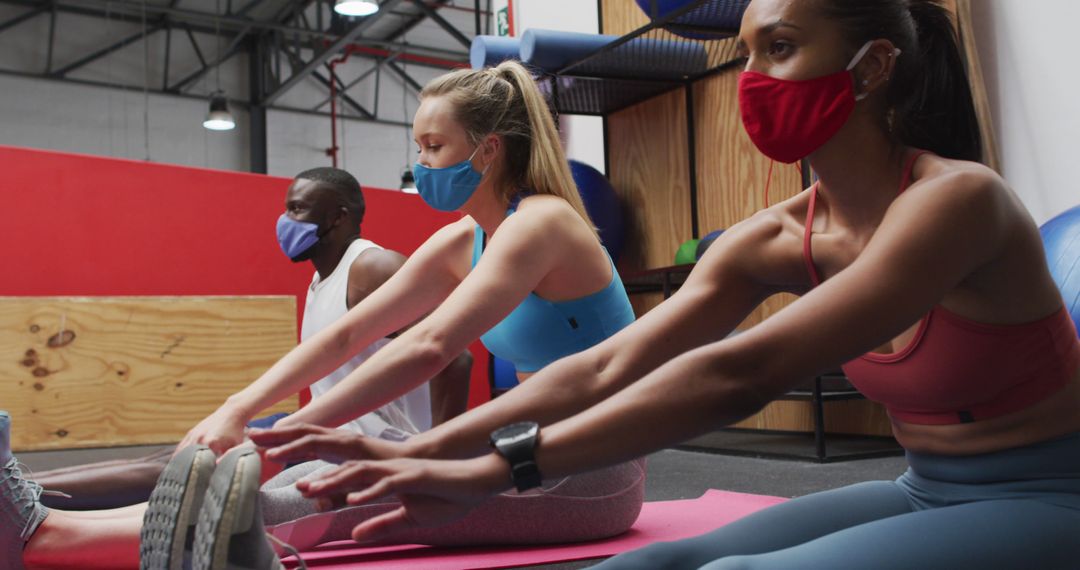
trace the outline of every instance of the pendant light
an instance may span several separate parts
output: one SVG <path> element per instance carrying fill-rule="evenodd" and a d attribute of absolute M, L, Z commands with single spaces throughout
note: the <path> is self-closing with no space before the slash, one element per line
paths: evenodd
<path fill-rule="evenodd" d="M 377 0 L 336 0 L 334 11 L 341 15 L 350 16 L 368 16 L 378 11 L 379 7 Z"/>

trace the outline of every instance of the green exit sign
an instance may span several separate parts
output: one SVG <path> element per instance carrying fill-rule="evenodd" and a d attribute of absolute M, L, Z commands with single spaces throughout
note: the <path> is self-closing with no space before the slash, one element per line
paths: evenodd
<path fill-rule="evenodd" d="M 497 35 L 502 36 L 506 36 L 510 35 L 509 6 L 507 6 L 497 11 L 496 19 L 497 21 Z"/>

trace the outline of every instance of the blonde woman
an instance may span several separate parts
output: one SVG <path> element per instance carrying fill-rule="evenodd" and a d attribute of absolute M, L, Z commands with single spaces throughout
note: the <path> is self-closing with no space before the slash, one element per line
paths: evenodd
<path fill-rule="evenodd" d="M 301 549 L 323 540 L 347 538 L 354 524 L 399 507 L 393 502 L 359 506 L 319 516 L 313 501 L 301 498 L 293 483 L 303 476 L 334 467 L 316 461 L 289 469 L 268 483 L 258 501 L 258 455 L 242 444 L 245 424 L 260 411 L 329 373 L 361 348 L 420 319 L 317 400 L 278 424 L 285 430 L 292 425 L 337 426 L 386 404 L 436 374 L 478 337 L 495 353 L 515 363 L 522 381 L 551 362 L 597 344 L 633 322 L 633 314 L 615 267 L 601 244 L 574 185 L 547 106 L 530 75 L 519 63 L 507 62 L 490 70 L 460 70 L 435 79 L 423 90 L 413 129 L 420 151 L 414 173 L 422 198 L 434 208 L 460 211 L 467 216 L 435 233 L 391 278 L 332 325 L 297 347 L 246 389 L 236 394 L 190 432 L 183 443 L 206 446 L 218 455 L 232 449 L 216 467 L 195 446 L 173 459 L 147 509 L 142 543 L 143 557 L 179 567 L 189 524 L 200 518 L 194 545 L 194 567 L 263 567 L 274 564 L 261 524 L 275 525 Z M 504 494 L 467 518 L 446 528 L 424 529 L 398 537 L 401 541 L 435 544 L 547 543 L 592 539 L 622 533 L 635 521 L 643 498 L 644 462 L 634 461 L 584 476 L 550 481 L 528 492 Z M 69 560 L 58 553 L 78 546 L 40 548 L 35 536 L 51 524 L 47 516 L 25 545 L 26 564 L 56 565 Z M 393 444 L 342 432 L 335 436 L 376 446 Z M 208 484 L 207 500 L 198 518 L 192 514 Z M 65 517 L 62 521 L 77 539 L 79 522 Z M 109 534 L 128 536 L 138 523 Z M 118 558 L 100 557 L 115 567 Z"/>

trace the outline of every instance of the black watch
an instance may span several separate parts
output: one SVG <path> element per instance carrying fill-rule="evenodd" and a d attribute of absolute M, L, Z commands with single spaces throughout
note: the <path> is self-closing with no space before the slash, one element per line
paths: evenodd
<path fill-rule="evenodd" d="M 491 444 L 501 456 L 507 460 L 511 469 L 511 480 L 518 491 L 524 491 L 541 485 L 542 478 L 534 457 L 534 451 L 538 441 L 539 433 L 539 426 L 536 422 L 529 421 L 510 424 L 492 432 L 490 438 Z"/>

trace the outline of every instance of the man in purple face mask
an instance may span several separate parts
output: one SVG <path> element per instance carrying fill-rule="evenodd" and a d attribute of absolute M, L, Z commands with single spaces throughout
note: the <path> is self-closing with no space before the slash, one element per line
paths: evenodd
<path fill-rule="evenodd" d="M 360 185 L 353 176 L 342 170 L 331 168 L 314 168 L 299 174 L 287 189 L 284 214 L 277 221 L 278 242 L 284 254 L 294 262 L 310 261 L 315 271 L 306 299 L 302 330 L 302 338 L 312 336 L 341 316 L 390 278 L 404 263 L 405 257 L 397 252 L 385 249 L 360 236 L 361 223 L 365 214 L 365 204 Z M 71 498 L 43 496 L 42 501 L 46 506 L 63 509 L 99 509 L 123 506 L 145 501 L 153 488 L 162 469 L 174 452 L 171 448 L 144 458 L 87 465 L 36 474 L 35 478 L 44 488 L 66 492 Z M 371 436 L 398 439 L 448 420 L 464 411 L 467 403 L 472 356 L 466 351 L 415 394 L 410 394 L 380 410 L 342 426 Z M 336 378 L 343 377 L 389 340 L 383 339 L 362 351 L 343 366 L 312 386 L 313 398 L 328 390 Z M 266 428 L 283 415 L 253 420 L 252 425 Z"/>

